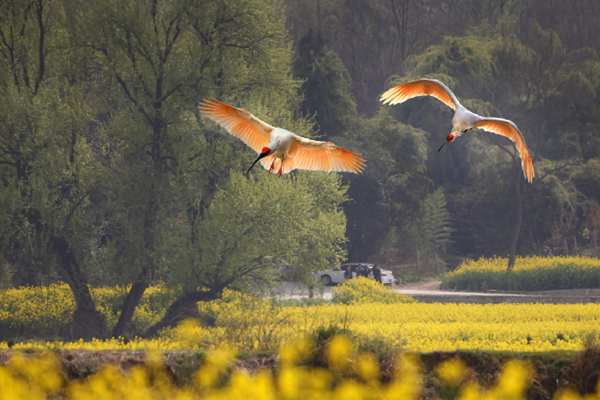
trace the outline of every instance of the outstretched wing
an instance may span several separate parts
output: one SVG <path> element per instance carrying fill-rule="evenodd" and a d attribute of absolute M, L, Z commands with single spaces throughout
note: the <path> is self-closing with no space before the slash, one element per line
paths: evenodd
<path fill-rule="evenodd" d="M 433 96 L 455 110 L 460 103 L 450 89 L 440 81 L 432 79 L 422 79 L 403 84 L 392 88 L 388 90 L 381 96 L 380 101 L 392 105 L 401 103 L 413 98 L 421 96 Z"/>
<path fill-rule="evenodd" d="M 275 128 L 260 120 L 244 109 L 234 107 L 217 100 L 205 100 L 199 104 L 201 113 L 221 125 L 231 134 L 239 138 L 246 144 L 258 153 L 260 153 L 263 147 L 268 146 L 270 139 L 270 133 Z"/>
<path fill-rule="evenodd" d="M 512 140 L 515 144 L 522 161 L 522 167 L 524 176 L 527 181 L 531 182 L 534 176 L 534 167 L 523 135 L 517 127 L 512 121 L 499 118 L 483 118 L 475 123 L 474 127 L 480 128 L 506 137 Z"/>
<path fill-rule="evenodd" d="M 293 160 L 293 165 L 295 168 L 309 170 L 317 170 L 329 172 L 333 171 L 359 173 L 365 168 L 365 160 L 361 158 L 359 153 L 342 148 L 332 143 L 312 140 L 295 135 L 288 153 L 289 157 Z M 286 169 L 287 158 L 284 162 L 284 169 Z"/>

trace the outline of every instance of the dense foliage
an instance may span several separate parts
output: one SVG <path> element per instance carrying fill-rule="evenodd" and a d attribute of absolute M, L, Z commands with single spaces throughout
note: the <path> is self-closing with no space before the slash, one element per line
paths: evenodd
<path fill-rule="evenodd" d="M 599 140 L 595 133 L 600 125 L 598 64 L 600 11 L 594 0 L 559 1 L 553 2 L 535 1 L 471 0 L 422 2 L 413 0 L 311 0 L 304 2 L 288 0 L 286 10 L 289 28 L 299 49 L 307 40 L 307 32 L 321 40 L 323 47 L 338 54 L 348 72 L 359 117 L 342 139 L 364 150 L 369 164 L 363 176 L 349 177 L 351 202 L 344 205 L 348 219 L 349 257 L 354 260 L 370 259 L 393 264 L 418 264 L 424 271 L 439 272 L 444 265 L 457 266 L 462 258 L 483 256 L 577 254 L 584 247 L 596 251 L 599 221 L 597 213 Z M 422 77 L 438 78 L 450 86 L 463 104 L 479 114 L 512 119 L 523 132 L 535 163 L 536 179 L 525 186 L 514 149 L 509 141 L 488 133 L 471 132 L 433 157 L 450 128 L 451 110 L 434 99 L 417 99 L 392 107 L 381 107 L 376 100 L 387 87 Z M 443 187 L 449 225 L 437 231 L 453 234 L 447 250 L 418 248 L 412 240 L 416 229 L 427 229 L 426 198 Z M 391 116 L 399 125 L 386 130 L 381 122 Z M 328 119 L 327 108 L 318 110 L 319 118 Z M 415 139 L 407 144 L 406 129 Z M 338 96 L 345 84 L 331 92 Z M 299 50 L 298 58 L 307 57 Z"/>
<path fill-rule="evenodd" d="M 498 258 L 489 259 L 483 258 L 476 261 L 472 260 L 467 261 L 454 271 L 445 276 L 442 285 L 443 289 L 482 291 L 487 289 L 504 290 L 538 291 L 551 290 L 582 289 L 600 289 L 600 260 L 595 258 L 577 257 L 532 257 L 530 258 L 518 258 L 513 272 L 506 274 L 506 259 Z"/>

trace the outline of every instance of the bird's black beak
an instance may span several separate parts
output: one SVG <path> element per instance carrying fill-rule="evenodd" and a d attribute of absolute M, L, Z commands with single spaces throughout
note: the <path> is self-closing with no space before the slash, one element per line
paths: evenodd
<path fill-rule="evenodd" d="M 259 160 L 263 158 L 269 154 L 269 152 L 261 152 L 258 157 L 254 162 L 251 167 L 250 167 L 246 173 L 247 174 L 249 174 L 250 171 Z"/>
<path fill-rule="evenodd" d="M 450 142 L 449 140 L 446 140 L 439 149 L 436 154 L 436 155 L 439 154 L 439 153 L 446 144 Z"/>

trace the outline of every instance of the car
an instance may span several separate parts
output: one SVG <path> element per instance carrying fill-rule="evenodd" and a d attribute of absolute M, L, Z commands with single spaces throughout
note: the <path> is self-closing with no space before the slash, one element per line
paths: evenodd
<path fill-rule="evenodd" d="M 345 271 L 344 269 L 350 266 L 353 277 L 356 277 L 356 270 L 359 265 L 367 266 L 369 269 L 369 276 L 372 277 L 372 268 L 377 264 L 367 263 L 345 263 L 338 267 L 327 270 L 317 272 L 314 276 L 318 279 L 325 285 L 339 284 L 345 282 Z M 388 284 L 390 285 L 395 283 L 395 279 L 391 270 L 381 269 L 381 280 L 383 284 Z"/>

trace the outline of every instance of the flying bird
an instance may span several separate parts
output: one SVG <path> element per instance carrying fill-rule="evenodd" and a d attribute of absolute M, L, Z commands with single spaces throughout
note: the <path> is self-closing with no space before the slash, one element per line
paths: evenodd
<path fill-rule="evenodd" d="M 257 158 L 246 173 L 247 175 L 258 161 L 270 172 L 276 170 L 279 177 L 296 169 L 316 170 L 329 172 L 333 171 L 359 173 L 363 170 L 365 164 L 359 153 L 339 147 L 332 143 L 308 139 L 281 128 L 274 127 L 260 120 L 244 109 L 231 106 L 215 99 L 205 100 L 199 104 L 201 113 L 221 125 L 230 133 L 240 139 L 259 154 Z"/>
<path fill-rule="evenodd" d="M 391 88 L 382 95 L 380 100 L 387 104 L 394 105 L 419 96 L 433 96 L 456 111 L 452 120 L 453 128 L 436 154 L 440 152 L 443 147 L 458 137 L 474 128 L 479 128 L 511 139 L 515 144 L 521 159 L 523 173 L 526 180 L 531 183 L 534 173 L 534 167 L 523 135 L 512 121 L 499 118 L 488 118 L 480 116 L 466 109 L 447 86 L 438 80 L 430 79 L 421 79 Z"/>

